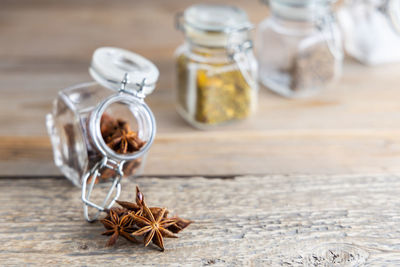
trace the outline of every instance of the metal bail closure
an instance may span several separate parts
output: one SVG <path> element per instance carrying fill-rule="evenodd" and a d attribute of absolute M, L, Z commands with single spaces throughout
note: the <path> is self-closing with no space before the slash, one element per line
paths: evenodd
<path fill-rule="evenodd" d="M 239 43 L 236 41 L 235 32 L 229 34 L 229 42 L 227 49 L 228 55 L 236 64 L 248 85 L 252 88 L 258 88 L 258 84 L 251 71 L 257 67 L 251 65 L 251 62 L 248 57 L 248 51 L 253 48 L 253 44 L 251 40 L 247 40 L 243 42 Z M 247 28 L 246 30 L 251 29 Z"/>
<path fill-rule="evenodd" d="M 112 207 L 112 206 L 119 196 L 121 191 L 121 179 L 124 175 L 123 171 L 125 162 L 138 159 L 144 155 L 149 149 L 154 141 L 156 129 L 156 125 L 154 116 L 150 109 L 144 101 L 146 94 L 142 91 L 146 81 L 143 77 L 141 83 L 137 83 L 138 90 L 132 91 L 125 88 L 129 82 L 127 73 L 123 79 L 120 83 L 119 91 L 115 94 L 110 96 L 102 101 L 92 113 L 89 123 L 89 132 L 92 138 L 93 144 L 98 151 L 102 154 L 103 158 L 92 167 L 82 178 L 82 200 L 84 204 L 84 216 L 87 221 L 92 222 L 98 218 L 101 212 Z M 115 103 L 126 105 L 136 120 L 138 126 L 140 138 L 146 142 L 144 146 L 138 151 L 128 154 L 121 154 L 114 151 L 105 143 L 101 133 L 101 118 L 107 108 Z M 96 183 L 100 181 L 103 171 L 110 168 L 114 173 L 114 177 L 110 177 L 113 181 L 104 200 L 100 205 L 95 203 L 91 199 L 91 194 Z M 89 215 L 88 209 L 90 206 L 98 211 L 92 216 Z"/>
<path fill-rule="evenodd" d="M 81 198 L 84 203 L 84 216 L 87 221 L 90 222 L 96 221 L 101 212 L 112 207 L 115 202 L 118 198 L 120 194 L 121 190 L 121 186 L 120 181 L 123 176 L 123 168 L 125 161 L 118 162 L 111 160 L 104 156 L 102 160 L 97 163 L 93 168 L 84 175 L 82 182 L 82 194 Z M 98 205 L 91 201 L 90 199 L 94 186 L 101 176 L 102 170 L 107 168 L 115 171 L 116 174 L 106 196 L 101 205 Z M 93 217 L 90 218 L 88 208 L 90 207 L 97 209 L 97 211 Z M 116 189 L 114 196 L 110 202 L 110 198 Z M 86 185 L 89 183 L 89 186 Z"/>
<path fill-rule="evenodd" d="M 317 14 L 316 26 L 317 30 L 321 32 L 322 36 L 327 44 L 330 51 L 334 57 L 339 59 L 344 57 L 343 56 L 343 51 L 338 47 L 342 47 L 341 46 L 340 40 L 334 36 L 335 31 L 334 28 L 334 23 L 335 19 L 333 13 L 333 12 L 330 7 L 328 14 Z M 327 31 L 325 30 L 327 27 Z"/>
<path fill-rule="evenodd" d="M 394 31 L 398 34 L 400 34 L 400 1 L 398 0 L 386 0 L 386 2 L 383 9 L 384 9 L 388 16 L 390 21 L 390 23 Z"/>

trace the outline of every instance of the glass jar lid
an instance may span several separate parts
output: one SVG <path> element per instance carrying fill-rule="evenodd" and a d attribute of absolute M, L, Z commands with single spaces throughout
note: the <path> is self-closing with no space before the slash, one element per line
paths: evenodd
<path fill-rule="evenodd" d="M 99 83 L 108 88 L 119 91 L 121 84 L 121 80 L 127 73 L 127 83 L 125 89 L 128 90 L 137 91 L 143 88 L 142 94 L 146 95 L 150 94 L 154 89 L 159 76 L 159 72 L 156 66 L 151 62 L 145 58 L 135 53 L 123 49 L 112 47 L 102 47 L 95 50 L 89 70 L 92 77 Z"/>
<path fill-rule="evenodd" d="M 325 16 L 325 13 L 330 10 L 331 5 L 337 1 L 335 0 L 263 0 L 264 3 L 271 7 L 272 13 L 284 18 L 303 21 L 303 20 L 310 21 L 321 19 L 321 17 Z"/>
<path fill-rule="evenodd" d="M 183 14 L 180 15 L 177 25 L 186 35 L 189 40 L 197 44 L 208 46 L 226 46 L 234 39 L 233 41 L 242 41 L 248 39 L 248 30 L 252 28 L 252 25 L 249 21 L 246 13 L 242 9 L 228 5 L 204 4 L 196 4 L 186 9 Z"/>
<path fill-rule="evenodd" d="M 248 18 L 245 12 L 241 9 L 233 6 L 225 5 L 199 4 L 198 5 L 194 5 L 185 10 L 184 15 L 184 20 L 185 24 L 202 31 L 223 32 L 228 32 L 242 29 L 248 27 L 249 23 Z"/>
<path fill-rule="evenodd" d="M 304 6 L 308 6 L 317 4 L 321 5 L 322 4 L 331 4 L 336 2 L 338 0 L 263 0 L 261 1 L 268 5 L 272 2 L 277 2 L 283 4 L 295 6 L 300 7 Z"/>

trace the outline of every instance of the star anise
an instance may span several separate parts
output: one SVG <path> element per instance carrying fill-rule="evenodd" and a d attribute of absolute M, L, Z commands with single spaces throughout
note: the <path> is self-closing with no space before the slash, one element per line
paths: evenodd
<path fill-rule="evenodd" d="M 136 203 L 134 203 L 126 201 L 116 201 L 121 207 L 127 210 L 132 211 L 137 215 L 143 215 L 144 197 L 138 186 L 136 186 Z M 176 223 L 168 227 L 168 231 L 169 230 L 174 233 L 178 233 L 188 226 L 192 223 L 192 221 L 177 217 L 173 217 L 173 218 L 176 222 Z M 150 210 L 153 215 L 154 216 L 158 216 L 157 215 L 162 209 L 163 208 L 155 207 L 149 207 Z M 164 214 L 164 218 L 167 218 L 169 211 L 165 210 Z"/>
<path fill-rule="evenodd" d="M 137 215 L 142 215 L 145 203 L 144 201 L 144 197 L 142 193 L 138 187 L 136 187 L 136 203 L 134 203 L 126 201 L 116 201 L 119 205 L 125 209 L 132 211 Z M 149 207 L 150 211 L 152 212 L 153 216 L 156 216 L 162 209 L 163 208 L 155 207 Z M 167 216 L 169 212 L 170 211 L 166 210 L 164 216 L 164 217 L 168 217 Z"/>
<path fill-rule="evenodd" d="M 106 209 L 103 211 L 107 213 L 107 216 L 103 219 L 111 220 L 111 210 L 115 213 L 120 217 L 129 213 L 129 210 L 126 209 L 122 207 L 123 208 L 117 207 L 113 207 L 110 209 Z"/>
<path fill-rule="evenodd" d="M 118 125 L 117 120 L 112 117 L 106 113 L 103 113 L 100 124 L 101 132 L 102 136 L 105 141 L 114 134 L 114 132 L 118 129 Z"/>
<path fill-rule="evenodd" d="M 194 221 L 184 219 L 182 218 L 176 217 L 170 218 L 174 220 L 175 220 L 175 224 L 170 225 L 167 229 L 174 233 L 178 233 L 184 229 L 192 223 Z"/>
<path fill-rule="evenodd" d="M 122 215 L 123 213 L 121 209 L 117 208 L 117 209 L 113 208 L 108 211 L 108 216 L 101 221 L 107 230 L 101 234 L 111 236 L 108 242 L 107 241 L 107 246 L 111 246 L 115 244 L 119 236 L 121 236 L 133 242 L 137 242 L 137 240 L 130 234 L 136 229 L 132 227 L 131 217 L 128 214 Z"/>
<path fill-rule="evenodd" d="M 192 221 L 183 219 L 178 217 L 168 218 L 168 210 L 164 208 L 154 207 L 148 207 L 145 202 L 142 192 L 136 186 L 136 203 L 124 201 L 116 201 L 122 207 L 118 208 L 114 207 L 107 211 L 108 214 L 102 221 L 107 230 L 109 230 L 102 234 L 108 235 L 112 235 L 107 245 L 113 245 L 118 237 L 120 235 L 132 241 L 136 241 L 135 236 L 144 236 L 144 243 L 146 247 L 151 241 L 163 251 L 164 251 L 164 242 L 163 238 L 177 238 L 174 234 L 179 232 L 192 223 Z"/>
<path fill-rule="evenodd" d="M 104 113 L 101 120 L 101 130 L 102 136 L 107 145 L 112 149 L 118 153 L 124 154 L 128 153 L 132 153 L 139 150 L 144 146 L 145 142 L 141 140 L 138 136 L 137 132 L 131 130 L 129 124 L 125 121 L 121 119 L 115 119 Z"/>
<path fill-rule="evenodd" d="M 140 229 L 132 233 L 132 236 L 139 236 L 144 235 L 144 243 L 147 247 L 151 241 L 161 249 L 161 251 L 164 251 L 164 244 L 163 237 L 172 238 L 178 238 L 172 232 L 167 229 L 170 226 L 176 223 L 176 219 L 171 219 L 164 217 L 166 209 L 164 207 L 155 217 L 148 207 L 144 204 L 143 212 L 146 217 L 134 214 L 131 214 L 135 224 L 140 227 Z"/>
<path fill-rule="evenodd" d="M 139 189 L 137 185 L 136 188 L 136 203 L 134 203 L 126 201 L 116 201 L 120 206 L 130 211 L 134 211 L 133 212 L 138 215 L 142 215 L 143 211 L 144 201 L 144 197 L 142 193 Z"/>

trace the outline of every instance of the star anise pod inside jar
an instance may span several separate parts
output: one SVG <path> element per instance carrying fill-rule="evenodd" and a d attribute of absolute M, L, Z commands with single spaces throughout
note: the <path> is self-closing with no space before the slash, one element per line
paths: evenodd
<path fill-rule="evenodd" d="M 140 150 L 146 143 L 140 139 L 137 132 L 133 131 L 129 125 L 128 122 L 122 119 L 116 119 L 107 114 L 103 114 L 101 121 L 101 130 L 102 136 L 107 145 L 116 152 L 123 154 L 132 153 Z"/>
<path fill-rule="evenodd" d="M 108 114 L 109 113 L 104 113 L 101 118 L 100 127 L 101 133 L 104 141 L 107 145 L 109 147 L 118 153 L 123 154 L 133 153 L 139 151 L 147 142 L 140 140 L 138 133 L 132 130 L 127 121 L 119 118 L 115 118 Z M 128 161 L 125 162 L 123 170 L 126 177 L 130 176 L 135 174 L 141 165 L 142 159 L 138 157 L 137 159 Z M 92 160 L 89 162 L 97 162 L 102 159 L 102 155 L 96 150 L 89 150 L 89 156 Z M 116 175 L 115 171 L 111 169 L 104 169 L 101 175 L 101 179 L 105 180 Z M 92 166 L 88 166 L 91 168 Z"/>

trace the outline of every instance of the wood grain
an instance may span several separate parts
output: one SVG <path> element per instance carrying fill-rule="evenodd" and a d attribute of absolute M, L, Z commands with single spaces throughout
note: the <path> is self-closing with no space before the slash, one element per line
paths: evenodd
<path fill-rule="evenodd" d="M 375 173 L 400 171 L 398 142 L 400 129 L 399 81 L 400 65 L 396 64 L 372 68 L 368 68 L 350 60 L 346 61 L 342 79 L 314 98 L 302 100 L 287 100 L 270 93 L 264 88 L 260 89 L 258 111 L 253 117 L 243 122 L 218 128 L 213 131 L 201 132 L 190 127 L 176 114 L 174 106 L 174 50 L 183 40 L 182 34 L 174 29 L 173 18 L 175 13 L 196 2 L 183 0 L 127 1 L 118 0 L 114 1 L 62 1 L 40 0 L 34 2 L 26 0 L 16 1 L 1 0 L 0 5 L 0 102 L 0 175 L 52 175 L 58 173 L 51 160 L 51 149 L 47 140 L 44 120 L 45 114 L 51 111 L 51 103 L 60 89 L 82 82 L 90 80 L 87 70 L 92 52 L 99 46 L 112 45 L 133 50 L 153 60 L 162 72 L 156 92 L 147 99 L 154 112 L 158 126 L 157 140 L 152 149 L 145 173 L 157 175 L 225 174 L 268 173 Z M 257 1 L 226 1 L 222 2 L 238 5 L 245 9 L 254 23 L 261 21 L 269 12 Z"/>
<path fill-rule="evenodd" d="M 303 174 L 315 174 L 400 173 L 400 131 L 308 131 L 304 131 L 235 132 L 229 134 L 218 132 L 209 135 L 202 132 L 167 134 L 159 135 L 148 155 L 143 175 L 222 175 L 282 173 Z M 47 137 L 4 137 L 0 142 L 0 167 L 2 176 L 17 176 L 25 174 L 25 176 L 56 175 L 61 174 L 53 163 L 51 147 Z"/>
<path fill-rule="evenodd" d="M 101 265 L 167 265 L 176 266 L 189 265 L 204 266 L 208 265 L 221 266 L 303 266 L 307 264 L 313 266 L 360 266 L 364 264 L 376 266 L 392 266 L 400 264 L 399 230 L 400 176 L 371 176 L 350 175 L 342 176 L 287 176 L 278 175 L 259 177 L 238 177 L 230 179 L 180 178 L 161 179 L 148 177 L 124 182 L 123 199 L 132 199 L 135 183 L 139 184 L 150 205 L 161 205 L 169 208 L 173 214 L 192 219 L 196 222 L 180 234 L 180 238 L 166 240 L 166 250 L 163 254 L 153 247 L 146 248 L 119 239 L 116 248 L 104 248 L 107 238 L 100 235 L 103 227 L 98 223 L 90 224 L 85 222 L 81 213 L 80 190 L 74 187 L 65 179 L 0 179 L 0 199 L 2 206 L 0 214 L 0 262 L 4 265 Z"/>

